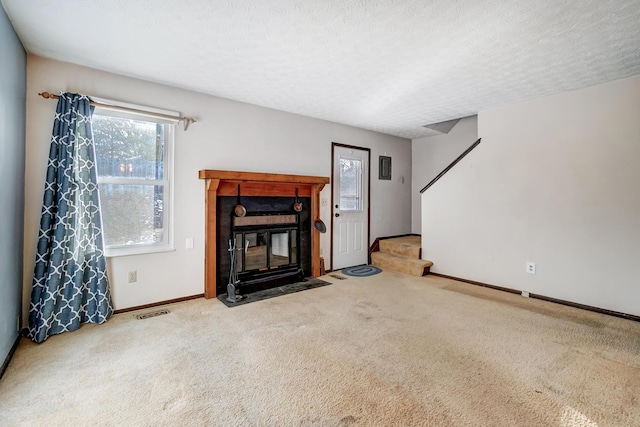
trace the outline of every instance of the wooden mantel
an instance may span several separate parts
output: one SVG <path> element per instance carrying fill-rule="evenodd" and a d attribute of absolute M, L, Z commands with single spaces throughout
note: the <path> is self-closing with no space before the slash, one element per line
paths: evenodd
<path fill-rule="evenodd" d="M 217 201 L 217 196 L 237 196 L 237 184 L 242 184 L 242 196 L 261 196 L 294 197 L 297 190 L 300 197 L 311 197 L 311 211 L 310 215 L 312 224 L 311 241 L 311 268 L 313 277 L 318 277 L 320 273 L 320 233 L 313 228 L 313 222 L 319 218 L 319 208 L 320 204 L 319 195 L 324 186 L 330 182 L 328 177 L 231 171 L 211 170 L 199 170 L 199 178 L 205 180 L 205 298 L 216 298 L 216 255 L 217 247 L 216 243 Z"/>

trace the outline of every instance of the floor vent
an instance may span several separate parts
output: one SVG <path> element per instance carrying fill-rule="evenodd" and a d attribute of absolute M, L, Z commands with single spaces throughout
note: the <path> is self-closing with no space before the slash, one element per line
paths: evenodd
<path fill-rule="evenodd" d="M 330 274 L 329 276 L 340 280 L 344 280 L 348 279 L 346 277 L 335 274 Z"/>
<path fill-rule="evenodd" d="M 164 310 L 160 310 L 146 313 L 135 316 L 138 320 L 142 320 L 159 316 L 169 314 L 169 310 L 163 309 Z"/>

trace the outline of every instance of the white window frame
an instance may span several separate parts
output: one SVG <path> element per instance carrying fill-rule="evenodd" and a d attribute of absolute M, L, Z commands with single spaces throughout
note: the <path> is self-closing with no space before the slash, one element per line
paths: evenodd
<path fill-rule="evenodd" d="M 131 104 L 95 98 L 91 98 L 100 103 L 144 111 L 149 113 L 137 113 L 112 110 L 107 107 L 96 107 L 93 114 L 102 116 L 147 121 L 169 125 L 165 127 L 164 179 L 158 180 L 127 178 L 120 178 L 100 177 L 98 172 L 98 188 L 103 184 L 146 185 L 163 185 L 163 224 L 167 224 L 162 242 L 150 244 L 142 244 L 124 245 L 105 247 L 105 257 L 113 257 L 175 251 L 173 238 L 174 228 L 173 220 L 174 216 L 174 160 L 175 128 L 179 121 L 163 118 L 158 118 L 154 113 L 179 116 L 180 113 Z M 106 219 L 102 218 L 103 224 Z M 102 229 L 104 234 L 104 225 Z"/>

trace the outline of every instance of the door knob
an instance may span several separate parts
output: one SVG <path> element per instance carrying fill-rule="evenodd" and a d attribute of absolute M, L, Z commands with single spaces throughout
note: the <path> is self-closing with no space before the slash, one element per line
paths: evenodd
<path fill-rule="evenodd" d="M 339 213 L 335 213 L 335 217 L 339 217 L 341 215 Z"/>

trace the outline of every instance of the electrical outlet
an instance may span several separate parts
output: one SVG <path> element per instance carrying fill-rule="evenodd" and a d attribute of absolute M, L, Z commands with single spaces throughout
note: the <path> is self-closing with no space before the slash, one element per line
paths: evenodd
<path fill-rule="evenodd" d="M 328 199 L 326 198 L 322 198 L 321 201 L 321 206 L 323 206 L 323 207 L 328 205 Z"/>
<path fill-rule="evenodd" d="M 137 282 L 137 271 L 130 271 L 128 274 L 128 281 L 129 283 L 133 283 Z"/>
<path fill-rule="evenodd" d="M 536 274 L 536 264 L 533 262 L 527 262 L 526 265 L 526 272 L 529 274 Z"/>
<path fill-rule="evenodd" d="M 521 291 L 521 296 L 526 297 L 524 298 L 529 298 L 529 296 L 530 296 L 528 291 Z"/>

